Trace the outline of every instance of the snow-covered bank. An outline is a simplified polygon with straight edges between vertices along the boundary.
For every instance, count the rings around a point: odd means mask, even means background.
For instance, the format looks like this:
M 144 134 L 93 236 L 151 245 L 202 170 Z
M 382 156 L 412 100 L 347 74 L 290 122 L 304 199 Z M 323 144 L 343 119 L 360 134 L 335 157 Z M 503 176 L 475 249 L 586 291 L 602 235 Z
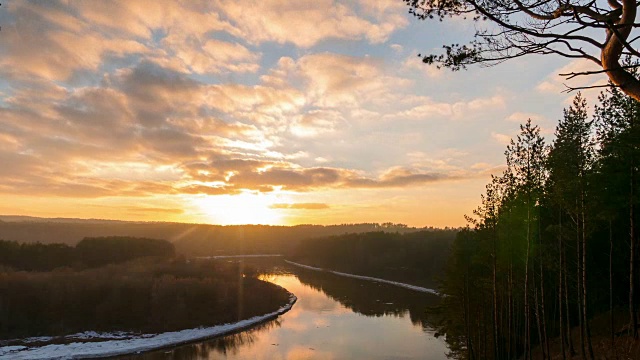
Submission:
M 224 259 L 245 258 L 254 258 L 275 257 L 281 257 L 284 255 L 280 254 L 249 254 L 245 255 L 227 255 L 211 256 L 197 257 L 194 259 L 203 260 L 209 260 Z
M 55 344 L 40 346 L 8 346 L 0 347 L 0 358 L 21 360 L 44 359 L 75 359 L 108 357 L 148 351 L 163 348 L 170 347 L 236 332 L 249 328 L 255 325 L 274 318 L 290 310 L 297 299 L 294 294 L 290 294 L 289 303 L 272 312 L 261 316 L 257 316 L 234 323 L 215 326 L 154 334 L 137 335 L 131 338 L 92 342 L 74 342 L 66 344 Z M 94 333 L 94 337 L 85 337 L 86 339 L 113 338 L 119 334 L 87 332 L 82 334 Z
M 420 292 L 429 293 L 439 295 L 439 294 L 436 290 L 408 284 L 377 278 L 346 273 L 305 265 L 293 262 L 288 260 L 284 260 L 285 262 L 298 267 L 305 268 L 310 270 L 321 271 L 325 271 L 336 275 L 354 278 L 364 280 L 371 281 L 388 284 L 412 290 Z
M 293 262 L 285 259 L 284 261 L 287 263 L 303 268 L 311 270 L 320 271 L 325 271 L 325 269 L 317 267 L 314 267 Z M 326 271 L 328 271 L 327 269 Z

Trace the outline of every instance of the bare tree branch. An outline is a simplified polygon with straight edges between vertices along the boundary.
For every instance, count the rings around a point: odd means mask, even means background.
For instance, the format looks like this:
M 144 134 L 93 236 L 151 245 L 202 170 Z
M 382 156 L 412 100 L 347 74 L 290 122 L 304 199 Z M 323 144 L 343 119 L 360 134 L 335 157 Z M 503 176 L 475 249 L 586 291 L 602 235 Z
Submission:
M 469 43 L 445 45 L 443 53 L 423 55 L 423 62 L 457 71 L 475 64 L 490 66 L 527 55 L 556 55 L 573 59 L 586 59 L 597 65 L 602 70 L 564 74 L 569 79 L 580 76 L 606 74 L 611 82 L 628 95 L 640 101 L 640 81 L 631 74 L 628 67 L 621 66 L 620 58 L 627 53 L 635 59 L 640 59 L 640 52 L 632 46 L 640 38 L 637 34 L 631 36 L 632 31 L 640 26 L 636 19 L 637 10 L 640 2 L 635 0 L 512 0 L 404 0 L 409 6 L 412 14 L 423 20 L 442 19 L 459 16 L 478 24 L 474 37 Z M 605 36 L 597 36 L 597 32 Z
M 558 75 L 566 77 L 567 80 L 580 76 L 585 76 L 597 74 L 606 73 L 616 69 L 610 69 L 606 70 L 589 71 L 579 72 L 561 73 Z M 636 68 L 640 67 L 640 65 L 630 65 L 628 66 L 621 66 L 617 69 L 627 69 Z
M 593 85 L 591 86 L 571 87 L 566 84 L 563 83 L 566 89 L 561 92 L 565 93 L 569 93 L 575 91 L 588 89 L 605 88 L 621 88 L 623 87 L 612 84 Z

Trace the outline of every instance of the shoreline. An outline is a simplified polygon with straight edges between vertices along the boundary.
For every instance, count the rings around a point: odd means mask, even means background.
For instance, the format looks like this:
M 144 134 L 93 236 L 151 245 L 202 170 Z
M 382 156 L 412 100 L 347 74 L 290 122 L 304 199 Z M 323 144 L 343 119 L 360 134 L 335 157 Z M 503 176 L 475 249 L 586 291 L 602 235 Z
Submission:
M 284 259 L 285 262 L 292 265 L 310 270 L 317 271 L 322 271 L 334 274 L 335 275 L 363 280 L 370 281 L 392 285 L 419 292 L 428 293 L 439 296 L 439 292 L 434 289 L 427 288 L 409 284 L 384 279 L 341 272 L 311 266 L 298 263 Z
M 20 345 L 0 347 L 0 357 L 10 356 L 12 359 L 21 360 L 47 359 L 52 360 L 98 358 L 112 358 L 125 355 L 135 354 L 169 348 L 241 332 L 263 323 L 274 319 L 290 310 L 297 301 L 297 297 L 289 291 L 289 302 L 273 312 L 232 323 L 219 325 L 203 328 L 196 328 L 156 334 L 142 334 L 132 338 L 102 341 L 74 342 L 66 344 L 53 344 L 36 347 L 31 347 Z M 109 337 L 109 333 L 98 334 L 98 338 L 102 335 Z
M 226 259 L 249 258 L 265 258 L 278 257 L 282 257 L 285 255 L 279 254 L 247 254 L 245 255 L 241 254 L 239 255 L 224 255 L 210 256 L 206 256 L 194 257 L 194 259 L 199 260 L 211 260 Z

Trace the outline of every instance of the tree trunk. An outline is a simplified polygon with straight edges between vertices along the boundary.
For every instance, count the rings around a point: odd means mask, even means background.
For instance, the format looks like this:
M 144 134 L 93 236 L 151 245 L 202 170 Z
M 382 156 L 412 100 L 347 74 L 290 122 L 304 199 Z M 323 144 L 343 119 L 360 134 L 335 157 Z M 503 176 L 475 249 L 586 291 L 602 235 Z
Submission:
M 546 317 L 545 306 L 544 279 L 543 264 L 543 259 L 541 256 L 539 260 L 540 280 L 540 289 L 541 311 L 542 338 L 541 346 L 546 349 L 546 353 L 549 358 L 551 357 L 548 339 L 547 334 Z M 541 218 L 540 211 L 538 211 L 538 235 L 540 250 L 541 254 L 543 249 L 542 244 L 542 239 Z
M 562 234 L 562 214 L 560 209 L 559 216 L 559 232 L 558 238 L 559 254 L 559 284 L 558 288 L 559 310 L 559 319 L 561 347 L 562 360 L 566 360 L 565 348 L 565 344 L 566 340 L 564 329 L 563 306 L 563 257 Z
M 538 289 L 535 283 L 535 271 L 533 274 L 534 302 L 535 309 L 534 312 L 535 313 L 539 344 L 539 347 L 541 351 L 543 360 L 547 358 L 546 351 L 544 345 L 544 341 L 542 333 L 542 328 L 540 315 L 539 310 L 539 302 Z
M 472 360 L 474 359 L 471 338 L 470 324 L 468 302 L 468 277 L 466 273 L 464 277 L 463 302 L 463 307 L 466 338 L 467 359 Z
M 498 334 L 498 323 L 497 290 L 497 259 L 497 251 L 496 240 L 497 234 L 495 225 L 494 223 L 493 232 L 493 282 L 493 321 L 494 355 L 494 359 L 499 359 Z
M 487 354 L 487 345 L 488 347 L 487 335 L 488 331 L 487 330 L 487 321 L 486 316 L 487 312 L 486 311 L 482 311 L 482 312 L 478 317 L 482 322 L 482 329 L 481 331 L 482 335 L 483 355 L 483 359 L 488 359 Z M 485 292 L 481 290 L 482 298 L 482 309 L 486 309 L 486 305 Z
M 508 336 L 507 359 L 512 360 L 513 348 L 513 337 L 516 330 L 512 331 L 512 327 L 514 323 L 513 310 L 513 251 L 510 234 L 510 227 L 507 223 L 507 236 L 509 247 L 509 265 L 508 284 L 507 288 L 508 294 Z M 509 207 L 508 213 L 510 219 L 511 211 Z
M 562 252 L 564 268 L 563 274 L 564 272 L 564 285 L 565 303 L 566 331 L 567 343 L 570 357 L 574 357 L 576 353 L 573 343 L 571 331 L 570 310 L 569 297 L 567 267 L 566 251 Z
M 637 6 L 635 0 L 622 0 L 622 13 L 619 21 L 614 25 L 619 25 L 615 34 L 608 30 L 605 45 L 601 51 L 601 63 L 603 69 L 610 79 L 615 85 L 619 86 L 622 91 L 637 101 L 640 101 L 640 82 L 634 76 L 621 66 L 619 60 L 624 49 L 623 41 L 627 41 L 636 18 Z
M 613 243 L 612 226 L 612 222 L 609 218 L 609 241 L 610 245 L 609 268 L 609 278 L 610 282 L 609 286 L 610 318 L 610 330 L 611 350 L 615 358 L 615 354 L 616 353 L 614 345 L 614 326 L 613 303 L 613 275 L 612 271 L 613 255 Z
M 525 266 L 524 293 L 525 326 L 525 360 L 531 359 L 530 318 L 530 312 L 528 298 L 528 280 L 529 268 L 530 246 L 530 201 L 528 201 L 527 206 L 527 232 L 526 234 L 527 244 Z
M 581 199 L 582 235 L 582 275 L 583 287 L 582 285 L 583 294 L 582 298 L 583 302 L 583 321 L 585 329 L 585 333 L 587 349 L 588 351 L 589 359 L 594 360 L 594 355 L 591 340 L 590 328 L 588 319 L 587 306 L 587 253 L 585 215 L 584 195 L 584 191 L 581 191 Z
M 512 346 L 514 345 L 512 338 L 515 332 L 511 330 L 514 322 L 513 313 L 513 270 L 512 257 L 510 256 L 509 272 L 508 295 L 508 342 L 507 359 L 511 359 L 513 353 Z
M 630 239 L 630 265 L 629 296 L 630 326 L 630 332 L 633 338 L 637 340 L 638 336 L 637 321 L 635 303 L 635 262 L 636 258 L 635 239 L 634 216 L 635 218 L 634 209 L 634 181 L 635 179 L 634 172 L 635 174 L 633 160 L 631 166 L 629 205 Z
M 586 359 L 585 342 L 585 335 L 583 318 L 582 295 L 582 267 L 581 263 L 582 255 L 581 247 L 580 224 L 580 219 L 578 216 L 576 219 L 576 252 L 577 268 L 576 266 L 577 288 L 578 292 L 577 297 L 577 301 L 580 335 L 580 353 L 582 359 Z

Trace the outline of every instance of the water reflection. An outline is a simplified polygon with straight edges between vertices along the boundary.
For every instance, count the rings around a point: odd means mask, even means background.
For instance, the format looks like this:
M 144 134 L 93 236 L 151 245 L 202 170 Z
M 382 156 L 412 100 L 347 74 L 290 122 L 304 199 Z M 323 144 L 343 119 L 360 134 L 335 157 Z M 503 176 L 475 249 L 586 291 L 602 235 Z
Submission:
M 270 267 L 275 272 L 262 274 L 263 279 L 280 285 L 297 295 L 298 301 L 292 310 L 275 320 L 270 321 L 248 331 L 206 341 L 139 355 L 123 357 L 123 359 L 149 360 L 166 359 L 379 359 L 446 359 L 446 345 L 442 340 L 434 338 L 429 328 L 425 308 L 437 301 L 436 297 L 386 285 L 305 270 Z
M 355 312 L 367 316 L 394 316 L 402 318 L 408 314 L 412 324 L 422 326 L 424 331 L 430 331 L 429 318 L 426 311 L 427 307 L 436 305 L 439 300 L 437 296 L 430 294 L 424 294 L 390 285 L 369 282 L 320 272 L 305 270 L 300 270 L 296 275 L 302 283 L 323 292 L 329 297 Z
M 203 359 L 232 356 L 237 355 L 238 351 L 244 346 L 249 346 L 255 343 L 260 333 L 280 326 L 280 319 L 275 319 L 259 325 L 249 330 L 206 341 L 168 349 L 161 350 L 144 354 L 119 357 L 119 359 L 196 359 Z

